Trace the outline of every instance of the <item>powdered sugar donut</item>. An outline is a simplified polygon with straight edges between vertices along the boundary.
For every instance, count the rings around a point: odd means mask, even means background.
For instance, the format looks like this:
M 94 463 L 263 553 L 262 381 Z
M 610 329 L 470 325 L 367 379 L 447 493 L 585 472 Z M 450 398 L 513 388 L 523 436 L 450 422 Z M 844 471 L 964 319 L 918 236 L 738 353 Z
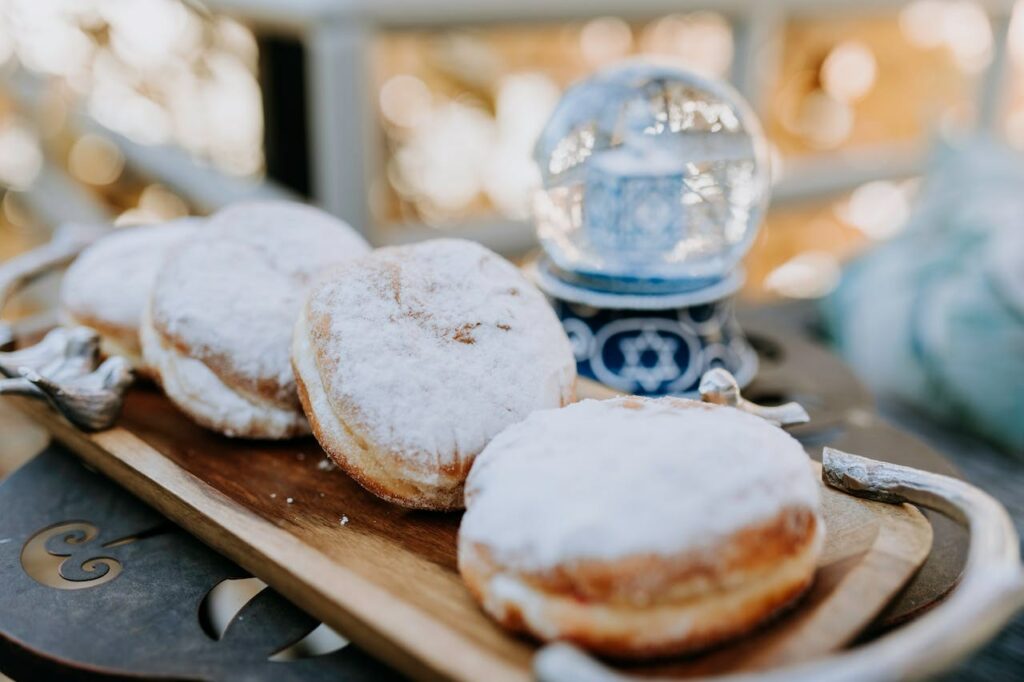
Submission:
M 312 277 L 325 268 L 369 252 L 367 243 L 344 223 L 313 207 L 287 202 L 256 202 L 232 206 L 213 215 L 200 236 L 175 251 L 165 262 L 157 276 L 141 330 L 145 360 L 157 368 L 165 391 L 175 404 L 201 424 L 230 436 L 258 438 L 284 438 L 307 433 L 309 428 L 300 408 L 290 362 L 291 332 Z
M 466 483 L 466 510 L 459 533 L 458 562 L 466 584 L 485 610 L 506 627 L 529 632 L 544 640 L 567 640 L 602 654 L 626 657 L 672 654 L 704 647 L 749 630 L 802 593 L 812 580 L 823 537 L 818 488 L 812 466 L 800 445 L 781 429 L 736 409 L 671 398 L 655 400 L 631 397 L 578 403 L 562 409 L 537 412 L 498 435 L 477 458 Z
M 377 250 L 372 255 L 333 270 L 312 290 L 295 330 L 293 361 L 302 400 L 317 439 L 338 465 L 374 494 L 404 506 L 433 509 L 462 508 L 464 479 L 474 458 L 493 436 L 535 410 L 563 405 L 572 399 L 576 368 L 569 342 L 548 303 L 512 264 L 474 242 L 446 239 Z
M 140 320 L 158 270 L 168 252 L 184 241 L 194 237 L 202 222 L 201 218 L 183 218 L 161 224 L 118 229 L 84 250 L 69 268 L 64 276 L 60 296 L 62 316 L 67 323 L 87 326 L 99 332 L 103 354 L 124 356 L 140 373 L 152 375 L 152 369 L 143 361 L 139 335 Z

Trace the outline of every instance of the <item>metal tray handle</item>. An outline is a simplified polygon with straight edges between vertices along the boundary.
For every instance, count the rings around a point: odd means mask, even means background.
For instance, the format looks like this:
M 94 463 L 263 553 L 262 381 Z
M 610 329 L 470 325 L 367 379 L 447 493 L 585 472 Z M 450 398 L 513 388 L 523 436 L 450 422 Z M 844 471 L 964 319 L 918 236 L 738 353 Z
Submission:
M 0 352 L 0 375 L 7 378 L 0 380 L 0 395 L 14 395 L 46 401 L 75 426 L 85 431 L 103 430 L 113 425 L 121 411 L 125 393 L 133 378 L 132 371 L 127 361 L 119 357 L 112 357 L 99 364 L 99 340 L 95 331 L 83 327 L 54 329 L 35 346 L 8 353 Z

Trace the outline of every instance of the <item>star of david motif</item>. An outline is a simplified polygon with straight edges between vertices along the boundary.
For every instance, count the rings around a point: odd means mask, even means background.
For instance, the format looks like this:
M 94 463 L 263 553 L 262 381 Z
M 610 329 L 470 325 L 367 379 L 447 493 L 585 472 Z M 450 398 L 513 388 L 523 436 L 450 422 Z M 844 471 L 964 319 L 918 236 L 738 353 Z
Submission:
M 645 390 L 649 392 L 656 391 L 664 382 L 676 379 L 680 374 L 680 369 L 675 360 L 675 353 L 679 346 L 678 340 L 661 335 L 652 327 L 645 327 L 641 333 L 634 337 L 624 338 L 619 341 L 619 346 L 624 358 L 624 363 L 619 375 L 636 382 Z M 651 352 L 655 355 L 654 364 L 645 361 Z

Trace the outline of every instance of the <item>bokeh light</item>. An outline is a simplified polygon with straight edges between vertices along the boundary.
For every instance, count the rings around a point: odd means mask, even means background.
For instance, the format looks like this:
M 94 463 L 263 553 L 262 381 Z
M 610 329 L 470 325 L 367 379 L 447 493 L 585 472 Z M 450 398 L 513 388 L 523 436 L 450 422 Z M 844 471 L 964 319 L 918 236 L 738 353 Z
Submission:
M 588 21 L 580 31 L 579 43 L 581 53 L 588 64 L 599 67 L 630 54 L 633 44 L 632 30 L 627 22 L 617 17 L 601 17 Z
M 917 186 L 913 183 L 899 184 L 887 181 L 873 181 L 860 186 L 854 190 L 846 201 L 839 204 L 836 209 L 837 215 L 846 223 L 858 229 L 871 239 L 883 239 L 891 237 L 901 229 L 909 217 L 911 193 Z
M 43 166 L 43 154 L 37 135 L 26 121 L 9 120 L 0 127 L 0 183 L 9 188 L 17 190 L 29 188 Z
M 830 52 L 821 66 L 821 79 L 823 88 L 831 97 L 843 102 L 853 102 L 865 96 L 874 85 L 876 79 L 877 65 L 873 52 L 862 41 L 851 40 L 838 43 Z
M 841 274 L 840 264 L 836 256 L 830 252 L 812 250 L 801 253 L 788 260 L 770 272 L 764 282 L 765 288 L 779 295 L 791 298 L 818 298 L 831 292 L 838 285 Z
M 93 134 L 87 134 L 78 139 L 71 148 L 68 155 L 68 171 L 77 179 L 88 184 L 101 186 L 111 184 L 119 178 L 124 167 L 125 160 L 119 148 L 107 139 Z
M 899 21 L 901 29 L 912 44 L 925 49 L 945 48 L 950 52 L 958 68 L 967 73 L 977 73 L 990 62 L 993 36 L 989 19 L 981 5 L 970 0 L 916 0 L 907 5 L 900 13 Z
M 87 111 L 105 126 L 142 144 L 176 144 L 230 174 L 258 175 L 263 169 L 263 127 L 261 94 L 256 78 L 256 42 L 248 28 L 227 18 L 213 18 L 178 0 L 7 0 L 0 4 L 0 63 L 16 56 L 19 65 L 40 77 L 54 79 L 80 97 Z
M 451 227 L 460 220 L 495 211 L 508 218 L 527 219 L 539 178 L 531 158 L 533 142 L 564 88 L 595 69 L 637 54 L 683 66 L 724 78 L 731 63 L 733 49 L 732 28 L 724 16 L 713 12 L 692 12 L 632 23 L 616 16 L 601 16 L 580 23 L 445 30 L 434 32 L 394 32 L 379 38 L 375 53 L 378 72 L 376 100 L 387 144 L 382 179 L 374 182 L 371 194 L 375 215 L 384 222 L 421 221 L 441 227 Z
M 642 52 L 646 54 L 671 58 L 677 64 L 714 76 L 724 76 L 732 60 L 733 50 L 732 30 L 727 20 L 721 14 L 701 11 L 687 14 L 675 14 L 664 17 L 648 24 L 641 33 L 640 44 Z
M 823 90 L 815 90 L 804 97 L 800 104 L 793 128 L 809 145 L 819 149 L 830 149 L 838 147 L 849 137 L 853 129 L 854 113 L 849 105 Z
M 963 131 L 976 123 L 979 71 L 991 59 L 992 33 L 988 18 L 977 3 L 958 0 L 919 0 L 904 6 L 870 13 L 804 16 L 787 21 L 781 41 L 781 61 L 775 86 L 769 90 L 764 120 L 768 134 L 786 158 L 850 150 L 875 150 L 898 143 L 902 148 L 925 147 L 938 136 Z M 955 20 L 963 26 L 956 31 L 942 27 Z
M 398 74 L 388 79 L 380 89 L 379 100 L 380 111 L 388 122 L 401 127 L 412 128 L 424 123 L 429 114 L 432 102 L 432 96 L 430 90 L 422 80 L 414 76 L 406 74 Z

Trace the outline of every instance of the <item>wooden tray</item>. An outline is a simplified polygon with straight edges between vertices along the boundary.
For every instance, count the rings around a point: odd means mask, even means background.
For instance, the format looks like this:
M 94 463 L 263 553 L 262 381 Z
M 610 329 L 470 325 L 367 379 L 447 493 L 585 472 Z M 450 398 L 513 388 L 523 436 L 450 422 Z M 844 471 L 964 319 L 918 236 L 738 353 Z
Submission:
M 325 470 L 323 453 L 312 439 L 278 444 L 227 440 L 194 426 L 154 390 L 133 389 L 119 427 L 98 434 L 84 435 L 38 403 L 19 404 L 85 460 L 302 607 L 398 669 L 420 679 L 507 680 L 528 679 L 536 642 L 508 635 L 485 617 L 471 600 L 456 571 L 455 552 L 459 515 L 406 511 L 378 500 L 337 470 Z M 823 488 L 828 532 L 825 550 L 813 590 L 797 609 L 751 637 L 706 655 L 628 668 L 634 672 L 658 676 L 719 672 L 741 668 L 760 669 L 824 655 L 850 642 L 871 621 L 921 565 L 931 547 L 931 527 L 914 507 L 868 502 Z

